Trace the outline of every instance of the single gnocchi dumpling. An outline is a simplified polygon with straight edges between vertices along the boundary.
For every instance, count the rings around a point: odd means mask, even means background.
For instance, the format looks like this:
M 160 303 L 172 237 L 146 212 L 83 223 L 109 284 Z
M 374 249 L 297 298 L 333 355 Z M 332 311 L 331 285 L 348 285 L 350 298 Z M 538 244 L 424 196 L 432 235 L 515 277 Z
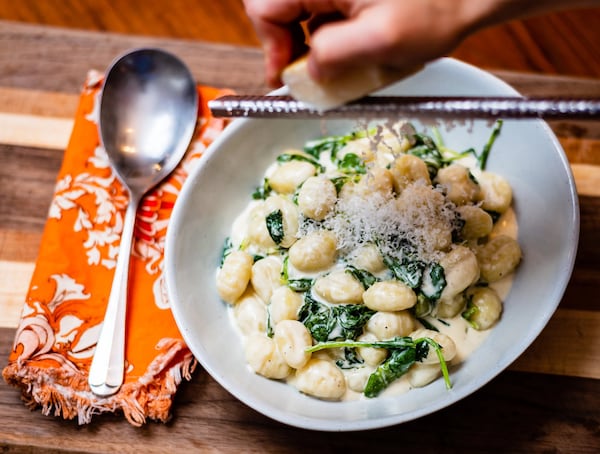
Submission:
M 480 270 L 477 257 L 468 247 L 459 245 L 454 248 L 439 261 L 444 270 L 446 282 L 446 287 L 442 290 L 441 300 L 449 300 L 479 280 Z
M 353 252 L 349 259 L 352 265 L 359 269 L 365 270 L 371 273 L 378 273 L 382 271 L 386 268 L 383 258 L 376 245 L 371 243 L 368 243 L 360 246 L 357 250 Z
M 377 366 L 381 363 L 386 359 L 388 355 L 388 351 L 383 348 L 365 347 L 358 347 L 357 350 L 358 354 L 362 357 L 366 364 L 372 366 Z M 366 332 L 357 338 L 358 341 L 365 342 L 374 342 L 380 340 L 372 333 Z
M 421 159 L 416 156 L 408 154 L 401 154 L 390 166 L 390 171 L 393 177 L 393 183 L 394 189 L 399 195 L 403 190 L 403 189 L 411 183 L 421 180 L 429 186 L 431 183 L 429 172 L 426 163 Z
M 340 159 L 349 154 L 353 154 L 357 156 L 366 162 L 372 161 L 375 155 L 375 151 L 369 138 L 361 138 L 349 141 L 348 143 L 338 151 L 337 157 Z
M 487 236 L 492 232 L 494 224 L 491 215 L 479 207 L 474 205 L 463 205 L 456 208 L 456 210 L 461 219 L 464 223 L 461 229 L 461 237 L 466 240 L 476 240 Z
M 478 199 L 480 192 L 480 188 L 478 183 L 474 179 L 468 168 L 459 164 L 453 164 L 449 166 L 441 168 L 438 172 L 436 178 L 437 183 L 443 185 L 446 189 L 448 199 L 457 205 L 463 205 L 474 202 Z
M 497 293 L 491 287 L 476 287 L 468 290 L 466 296 L 468 303 L 466 308 L 462 315 L 476 330 L 486 330 L 492 327 L 500 318 L 502 311 L 502 302 Z
M 268 229 L 267 217 L 273 213 L 279 212 L 281 216 L 281 223 L 282 237 L 279 242 L 273 241 L 280 246 L 288 249 L 297 239 L 297 235 L 299 227 L 299 214 L 297 206 L 290 200 L 282 196 L 274 195 L 266 199 L 265 204 L 265 211 L 267 215 L 264 219 Z M 269 236 L 274 240 L 272 233 L 271 231 Z
M 481 276 L 484 281 L 490 283 L 496 282 L 514 271 L 521 259 L 522 254 L 520 246 L 516 240 L 506 235 L 499 235 L 492 238 L 486 243 L 482 245 L 475 250 L 478 263 L 481 270 Z
M 386 340 L 395 337 L 407 336 L 415 329 L 416 321 L 411 313 L 407 310 L 391 312 L 378 311 L 369 320 L 366 325 L 366 331 L 375 335 L 380 340 Z
M 311 358 L 305 366 L 296 371 L 295 384 L 297 388 L 303 393 L 324 399 L 333 400 L 340 400 L 346 391 L 346 383 L 343 375 L 339 368 L 332 362 L 326 360 L 315 358 Z
M 267 324 L 267 309 L 263 301 L 255 292 L 250 289 L 240 298 L 234 307 L 234 316 L 238 327 L 243 334 L 247 336 L 255 334 L 265 333 Z
M 246 229 L 248 243 L 257 247 L 261 250 L 268 250 L 276 247 L 276 243 L 271 236 L 267 227 L 266 218 L 269 213 L 264 201 L 258 201 L 250 210 L 248 214 L 248 219 Z
M 404 283 L 397 280 L 388 280 L 374 283 L 363 293 L 362 298 L 365 305 L 371 309 L 377 311 L 399 311 L 413 307 L 417 301 L 417 297 L 414 291 Z
M 357 304 L 362 303 L 364 289 L 361 283 L 354 278 L 351 274 L 343 270 L 336 270 L 326 275 L 318 278 L 315 282 L 313 288 L 316 294 L 326 301 L 335 304 Z
M 437 302 L 434 309 L 433 313 L 436 317 L 445 318 L 452 318 L 458 315 L 464 308 L 466 304 L 466 300 L 463 293 L 458 293 L 458 294 L 441 298 Z
M 251 280 L 252 286 L 256 292 L 261 298 L 263 302 L 268 303 L 274 290 L 282 285 L 280 276 L 283 264 L 282 260 L 279 256 L 271 255 L 256 261 L 252 267 Z
M 481 189 L 479 199 L 481 202 L 481 208 L 485 210 L 500 213 L 504 213 L 510 206 L 512 202 L 512 188 L 506 179 L 499 175 L 491 172 L 483 171 L 478 177 L 479 184 Z
M 222 267 L 217 273 L 216 286 L 219 295 L 226 303 L 234 304 L 239 297 L 243 294 L 247 287 L 250 280 L 252 269 L 253 257 L 244 251 L 238 250 L 230 253 L 225 257 Z
M 302 304 L 302 298 L 299 293 L 292 290 L 286 286 L 281 286 L 274 290 L 271 296 L 269 308 L 269 312 L 272 324 L 276 324 L 283 320 L 298 320 L 298 311 Z
M 335 235 L 330 231 L 319 230 L 303 237 L 293 244 L 289 250 L 289 260 L 292 265 L 299 270 L 308 272 L 312 272 L 326 269 L 332 266 L 337 256 L 337 241 Z
M 335 186 L 332 181 L 323 175 L 309 177 L 302 185 L 298 193 L 297 201 L 300 212 L 307 217 L 319 221 L 323 220 L 326 216 L 330 214 L 334 206 L 337 199 L 337 192 Z
M 273 339 L 279 351 L 288 365 L 295 369 L 300 369 L 311 359 L 311 353 L 306 353 L 306 348 L 312 347 L 312 336 L 305 326 L 301 322 L 294 320 L 283 320 L 275 325 Z
M 406 374 L 406 377 L 411 386 L 416 388 L 425 386 L 431 383 L 441 375 L 439 364 L 425 364 L 417 362 L 412 366 Z
M 394 186 L 394 179 L 391 172 L 387 169 L 382 167 L 372 167 L 369 171 L 360 181 L 359 184 L 363 193 L 368 194 L 378 193 L 385 197 L 390 195 L 392 193 Z
M 245 352 L 246 360 L 252 370 L 259 374 L 268 378 L 279 379 L 284 379 L 290 374 L 291 369 L 278 349 L 274 341 L 270 338 L 263 334 L 258 334 L 247 337 L 245 344 Z
M 283 163 L 278 166 L 269 177 L 269 184 L 274 190 L 281 194 L 291 194 L 295 192 L 298 187 L 310 177 L 316 174 L 316 169 L 314 165 L 308 162 L 300 160 L 292 160 Z

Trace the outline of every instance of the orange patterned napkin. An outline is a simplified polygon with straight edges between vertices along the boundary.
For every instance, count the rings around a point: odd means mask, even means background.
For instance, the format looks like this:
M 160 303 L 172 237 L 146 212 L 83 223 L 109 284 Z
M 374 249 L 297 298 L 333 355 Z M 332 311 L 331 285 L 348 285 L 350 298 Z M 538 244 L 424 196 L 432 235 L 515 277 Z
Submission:
M 66 150 L 44 232 L 40 251 L 7 367 L 2 371 L 5 381 L 21 388 L 24 401 L 31 407 L 41 406 L 43 414 L 60 415 L 68 420 L 77 417 L 80 424 L 89 423 L 94 414 L 121 410 L 130 423 L 141 426 L 147 418 L 163 421 L 168 419 L 174 394 L 183 377 L 189 380 L 196 363 L 180 334 L 169 309 L 163 275 L 163 256 L 167 224 L 176 198 L 189 171 L 209 144 L 225 126 L 226 121 L 211 117 L 206 101 L 227 93 L 221 89 L 199 86 L 200 103 L 195 137 L 178 169 L 145 197 L 138 209 L 130 275 L 130 290 L 127 316 L 126 369 L 125 383 L 117 394 L 103 399 L 92 394 L 87 383 L 87 375 L 104 315 L 112 281 L 128 195 L 110 168 L 104 149 L 99 144 L 96 118 L 102 77 L 97 73 L 90 73 L 82 92 L 70 141 Z

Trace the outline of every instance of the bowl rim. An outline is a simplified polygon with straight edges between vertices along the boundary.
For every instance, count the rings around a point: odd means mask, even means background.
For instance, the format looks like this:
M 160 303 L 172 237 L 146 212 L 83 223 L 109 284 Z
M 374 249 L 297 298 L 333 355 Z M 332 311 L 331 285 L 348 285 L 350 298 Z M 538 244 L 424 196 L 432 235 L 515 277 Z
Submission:
M 580 216 L 577 192 L 571 167 L 560 142 L 548 124 L 542 120 L 535 120 L 554 147 L 568 182 L 568 195 L 573 216 L 569 221 L 568 240 L 571 246 L 564 264 L 564 274 L 556 280 L 554 287 L 555 302 L 547 303 L 548 308 L 545 315 L 532 324 L 532 328 L 515 346 L 510 354 L 506 353 L 495 369 L 473 379 L 470 384 L 459 392 L 450 391 L 442 398 L 424 407 L 405 413 L 400 413 L 382 417 L 341 422 L 318 420 L 305 416 L 291 413 L 269 406 L 268 408 L 251 394 L 247 394 L 228 385 L 227 379 L 210 364 L 206 364 L 197 352 L 191 351 L 202 366 L 217 383 L 241 402 L 268 417 L 290 426 L 306 429 L 332 432 L 366 430 L 386 427 L 410 421 L 438 411 L 459 401 L 472 394 L 500 374 L 521 355 L 539 335 L 555 312 L 564 294 L 574 266 L 578 248 Z M 194 180 L 215 153 L 218 153 L 222 143 L 227 141 L 228 137 L 254 119 L 246 118 L 233 120 L 205 151 L 203 156 L 190 171 L 175 204 L 166 236 L 164 263 L 165 282 L 170 308 L 183 339 L 191 350 L 194 342 L 185 328 L 185 315 L 178 303 L 178 294 L 175 288 L 175 267 L 170 265 L 175 259 L 172 253 L 175 249 L 175 244 L 183 202 L 177 203 L 188 198 L 193 185 L 185 183 Z M 507 83 L 490 73 L 474 66 L 451 58 L 446 57 L 432 62 L 453 69 L 471 72 L 493 84 L 507 94 L 522 95 Z M 287 88 L 283 87 L 269 94 L 287 94 Z

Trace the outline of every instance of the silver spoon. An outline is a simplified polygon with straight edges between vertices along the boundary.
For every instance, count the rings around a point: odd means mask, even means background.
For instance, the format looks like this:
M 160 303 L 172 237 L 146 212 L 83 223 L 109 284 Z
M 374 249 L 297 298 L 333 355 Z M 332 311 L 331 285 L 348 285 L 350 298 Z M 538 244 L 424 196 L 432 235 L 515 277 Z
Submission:
M 100 396 L 110 396 L 118 391 L 124 379 L 125 326 L 130 256 L 137 208 L 143 195 L 167 176 L 181 160 L 191 140 L 196 123 L 198 102 L 195 82 L 187 67 L 175 56 L 158 49 L 137 49 L 116 59 L 108 70 L 101 93 L 99 128 L 101 141 L 111 162 L 112 167 L 129 192 L 130 199 L 126 212 L 115 272 L 104 320 L 89 373 L 88 382 L 93 393 Z

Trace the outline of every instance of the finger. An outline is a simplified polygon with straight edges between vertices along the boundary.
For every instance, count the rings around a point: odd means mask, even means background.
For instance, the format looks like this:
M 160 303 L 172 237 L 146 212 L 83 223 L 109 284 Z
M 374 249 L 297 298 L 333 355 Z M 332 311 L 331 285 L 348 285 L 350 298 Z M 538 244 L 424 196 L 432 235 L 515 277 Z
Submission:
M 309 61 L 309 69 L 313 77 L 322 80 L 332 79 L 350 67 L 359 65 L 388 63 L 384 61 L 388 45 L 385 40 L 385 35 L 380 31 L 380 27 L 385 27 L 385 23 L 370 18 L 368 13 L 360 16 L 342 21 L 331 22 L 318 28 L 311 38 L 311 51 Z
M 325 16 L 337 12 L 342 4 L 347 3 L 343 0 L 332 1 L 314 0 L 274 0 L 267 2 L 263 0 L 244 0 L 246 10 L 263 45 L 265 53 L 265 70 L 267 82 L 272 86 L 278 86 L 280 82 L 280 74 L 283 68 L 293 60 L 307 51 L 305 36 L 302 29 L 301 22 L 312 16 Z
M 265 76 L 268 84 L 273 87 L 281 86 L 280 74 L 283 68 L 300 55 L 306 53 L 306 46 L 304 42 L 304 34 L 301 25 L 298 24 L 285 28 L 274 27 L 263 40 L 263 44 L 265 63 Z

